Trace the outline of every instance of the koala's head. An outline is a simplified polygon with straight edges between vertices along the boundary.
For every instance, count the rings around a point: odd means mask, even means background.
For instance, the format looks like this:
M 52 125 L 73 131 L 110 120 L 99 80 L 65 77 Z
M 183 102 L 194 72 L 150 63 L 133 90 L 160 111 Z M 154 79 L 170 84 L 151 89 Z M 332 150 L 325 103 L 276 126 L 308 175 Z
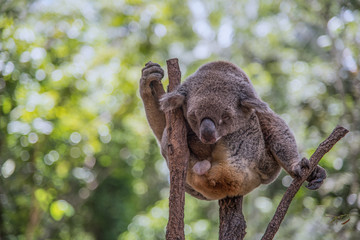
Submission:
M 253 111 L 264 112 L 268 110 L 268 106 L 258 98 L 249 80 L 242 70 L 230 63 L 224 62 L 212 62 L 203 66 L 174 91 L 170 93 L 166 93 L 160 100 L 161 107 L 164 112 L 174 109 L 182 107 L 186 119 L 191 128 L 201 141 L 206 144 L 212 144 L 218 141 L 222 137 L 234 132 L 248 125 L 250 116 Z

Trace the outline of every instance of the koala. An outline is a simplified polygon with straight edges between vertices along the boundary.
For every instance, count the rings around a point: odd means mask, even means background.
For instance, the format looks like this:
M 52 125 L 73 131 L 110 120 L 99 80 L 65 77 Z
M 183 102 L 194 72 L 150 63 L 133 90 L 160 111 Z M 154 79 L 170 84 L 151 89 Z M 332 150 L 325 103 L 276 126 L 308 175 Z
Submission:
M 142 70 L 142 76 L 140 80 L 140 95 L 143 101 L 147 119 L 161 147 L 161 153 L 167 161 L 167 133 L 164 112 L 179 108 L 182 108 L 187 127 L 187 139 L 190 152 L 185 187 L 186 192 L 197 198 L 207 200 L 215 200 L 247 194 L 262 184 L 271 183 L 279 174 L 281 167 L 294 178 L 301 177 L 305 169 L 309 167 L 309 161 L 305 158 L 300 158 L 294 136 L 285 121 L 272 111 L 267 104 L 260 99 L 246 74 L 238 67 L 231 63 L 223 61 L 216 61 L 203 65 L 174 91 L 166 94 L 160 80 L 164 77 L 164 70 L 156 63 L 148 62 Z M 319 188 L 326 177 L 326 171 L 318 165 L 308 179 L 308 188 L 314 190 Z

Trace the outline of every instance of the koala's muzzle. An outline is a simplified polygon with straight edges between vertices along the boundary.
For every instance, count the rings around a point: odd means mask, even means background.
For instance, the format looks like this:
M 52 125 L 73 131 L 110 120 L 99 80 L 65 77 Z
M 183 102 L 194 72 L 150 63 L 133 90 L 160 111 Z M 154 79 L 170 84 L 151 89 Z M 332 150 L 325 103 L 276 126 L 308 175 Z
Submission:
M 211 119 L 207 118 L 206 118 L 202 120 L 200 126 L 200 139 L 203 143 L 208 144 L 213 144 L 218 140 L 218 136 L 216 128 L 214 123 Z

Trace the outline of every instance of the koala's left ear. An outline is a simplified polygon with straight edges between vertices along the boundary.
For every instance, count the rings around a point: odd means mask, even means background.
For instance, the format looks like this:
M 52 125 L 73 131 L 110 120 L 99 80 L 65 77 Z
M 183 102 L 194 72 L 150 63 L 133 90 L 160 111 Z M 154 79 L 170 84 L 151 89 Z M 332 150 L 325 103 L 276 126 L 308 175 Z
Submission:
M 253 109 L 258 112 L 263 113 L 268 111 L 269 109 L 268 105 L 264 102 L 257 98 L 252 98 L 248 99 L 245 99 L 240 101 L 241 106 L 243 106 L 250 109 Z
M 172 92 L 164 94 L 161 98 L 160 101 L 160 106 L 161 110 L 165 112 L 178 108 L 182 106 L 185 100 L 185 96 L 187 96 L 182 92 L 178 90 Z

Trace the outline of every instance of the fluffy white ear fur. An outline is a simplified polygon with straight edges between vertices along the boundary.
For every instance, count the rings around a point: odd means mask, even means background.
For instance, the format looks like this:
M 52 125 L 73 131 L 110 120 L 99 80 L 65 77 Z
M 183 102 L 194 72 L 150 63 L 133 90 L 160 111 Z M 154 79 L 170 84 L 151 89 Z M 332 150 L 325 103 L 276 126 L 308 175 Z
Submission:
M 174 92 L 167 93 L 162 96 L 160 100 L 160 107 L 162 111 L 166 112 L 180 107 L 183 105 L 185 98 L 186 97 L 177 91 L 172 91 Z

